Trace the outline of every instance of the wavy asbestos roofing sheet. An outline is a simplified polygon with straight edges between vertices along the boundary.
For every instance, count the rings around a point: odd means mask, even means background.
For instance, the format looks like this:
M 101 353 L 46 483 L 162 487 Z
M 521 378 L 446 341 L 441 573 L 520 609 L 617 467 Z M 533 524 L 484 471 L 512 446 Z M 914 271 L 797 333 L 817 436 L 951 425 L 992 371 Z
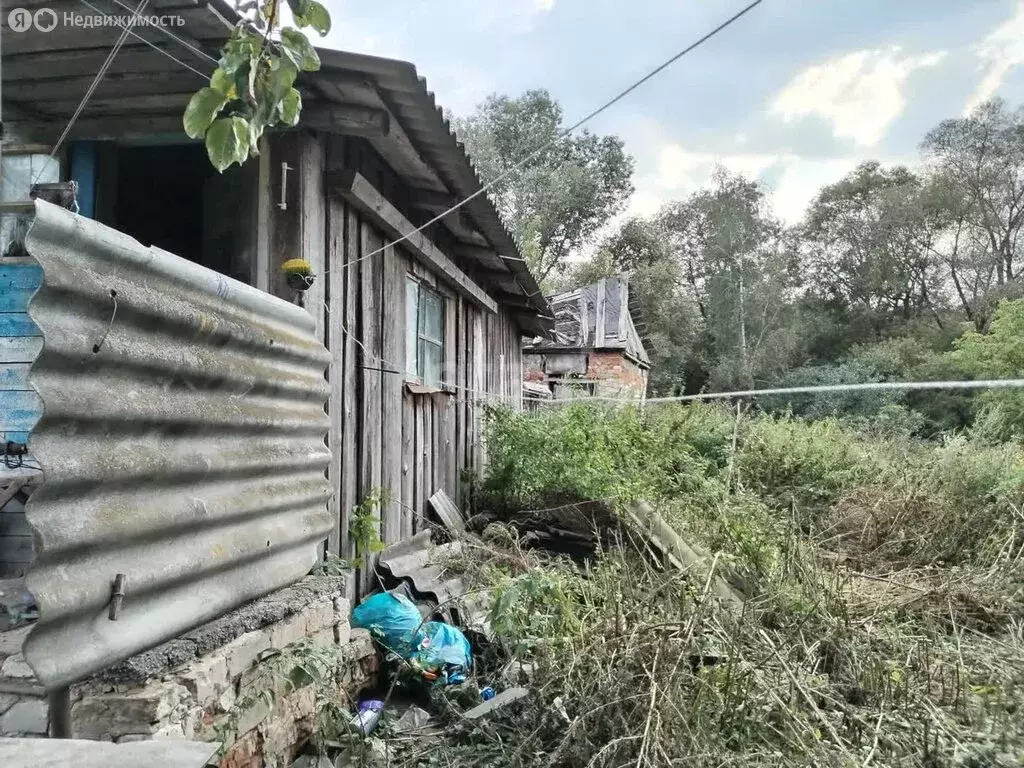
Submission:
M 326 413 L 328 352 L 314 336 L 314 320 L 303 309 L 159 249 L 145 247 L 125 234 L 43 202 L 36 202 L 36 217 L 25 244 L 43 270 L 43 282 L 28 310 L 45 337 L 29 379 L 42 400 L 43 416 L 30 433 L 31 446 L 43 469 L 45 482 L 28 503 L 27 517 L 37 533 L 38 557 L 26 581 L 40 608 L 40 620 L 26 642 L 25 655 L 41 682 L 49 688 L 64 686 L 301 578 L 315 561 L 317 545 L 330 531 Z M 108 617 L 116 575 L 127 577 L 117 620 Z

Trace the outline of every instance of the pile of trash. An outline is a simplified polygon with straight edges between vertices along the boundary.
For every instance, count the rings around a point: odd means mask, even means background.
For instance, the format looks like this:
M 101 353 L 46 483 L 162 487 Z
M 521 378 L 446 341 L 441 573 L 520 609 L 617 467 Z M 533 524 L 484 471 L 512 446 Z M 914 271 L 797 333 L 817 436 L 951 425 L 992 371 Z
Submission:
M 351 612 L 351 627 L 367 630 L 378 647 L 383 660 L 381 676 L 375 687 L 350 704 L 347 727 L 343 718 L 339 723 L 342 727 L 335 740 L 318 740 L 316 752 L 302 756 L 295 765 L 305 768 L 388 765 L 396 748 L 395 737 L 431 741 L 441 738 L 458 723 L 469 723 L 529 694 L 510 680 L 490 682 L 481 679 L 474 654 L 486 653 L 490 640 L 485 600 L 475 599 L 462 580 L 464 575 L 458 565 L 465 540 L 435 541 L 431 531 L 424 531 L 379 553 L 376 577 L 383 591 L 368 596 Z
M 367 629 L 375 640 L 392 656 L 402 660 L 412 671 L 428 683 L 444 685 L 465 683 L 472 664 L 472 650 L 468 639 L 457 627 L 439 621 L 424 621 L 416 605 L 405 596 L 382 592 L 369 597 L 352 612 L 352 627 Z

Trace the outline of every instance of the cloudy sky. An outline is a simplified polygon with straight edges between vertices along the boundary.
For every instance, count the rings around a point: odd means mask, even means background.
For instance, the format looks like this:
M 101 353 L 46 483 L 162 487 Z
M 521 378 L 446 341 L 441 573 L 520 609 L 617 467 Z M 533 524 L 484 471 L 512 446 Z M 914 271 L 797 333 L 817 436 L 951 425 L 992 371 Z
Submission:
M 620 134 L 637 163 L 631 211 L 644 215 L 702 185 L 716 163 L 762 180 L 773 192 L 774 211 L 788 221 L 797 221 L 814 192 L 866 159 L 914 163 L 922 134 L 943 118 L 959 115 L 978 102 L 997 94 L 1016 104 L 1024 100 L 1024 0 L 766 0 L 759 7 L 590 123 L 592 131 Z M 335 22 L 327 46 L 413 61 L 442 105 L 462 115 L 491 92 L 514 94 L 544 86 L 562 103 L 568 122 L 582 116 L 745 5 L 745 0 L 375 0 L 326 0 Z

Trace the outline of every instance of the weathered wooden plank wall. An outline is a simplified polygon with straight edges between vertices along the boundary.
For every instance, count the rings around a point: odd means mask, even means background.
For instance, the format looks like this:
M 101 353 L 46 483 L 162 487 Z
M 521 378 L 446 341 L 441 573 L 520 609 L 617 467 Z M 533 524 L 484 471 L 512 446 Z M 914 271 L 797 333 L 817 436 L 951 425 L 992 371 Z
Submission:
M 327 190 L 319 207 L 314 200 L 318 182 L 306 178 L 348 168 L 358 171 L 401 211 L 408 191 L 365 142 L 332 136 L 321 140 L 307 135 L 275 149 L 271 169 L 279 167 L 278 158 L 299 164 L 300 170 L 288 194 L 307 208 L 291 222 L 283 221 L 290 213 L 273 210 L 270 231 L 269 268 L 274 271 L 284 258 L 309 252 L 327 272 L 306 296 L 308 309 L 316 314 L 313 296 L 324 306 L 323 336 L 332 353 L 329 443 L 333 452 L 329 473 L 335 494 L 333 511 L 338 524 L 328 541 L 328 551 L 351 557 L 350 525 L 352 510 L 372 492 L 382 492 L 391 500 L 377 510 L 382 541 L 392 544 L 422 529 L 429 512 L 427 499 L 440 488 L 459 502 L 465 499 L 464 470 L 480 470 L 484 456 L 480 435 L 482 424 L 480 403 L 495 394 L 514 404 L 519 396 L 519 336 L 514 323 L 506 313 L 492 314 L 448 287 L 443 276 L 433 274 L 398 245 L 392 246 L 359 208 Z M 410 274 L 445 294 L 445 393 L 415 393 L 406 386 L 406 280 Z M 273 290 L 284 290 L 273 274 L 268 281 Z
M 29 370 L 42 348 L 43 335 L 27 313 L 28 303 L 42 282 L 42 269 L 33 259 L 7 257 L 0 260 L 0 444 L 8 441 L 30 443 L 29 435 L 42 413 L 42 402 L 29 381 Z M 25 518 L 23 498 L 6 491 L 10 481 L 0 482 L 0 493 L 5 499 L 0 505 L 0 578 L 22 577 L 34 559 L 34 543 L 32 531 Z

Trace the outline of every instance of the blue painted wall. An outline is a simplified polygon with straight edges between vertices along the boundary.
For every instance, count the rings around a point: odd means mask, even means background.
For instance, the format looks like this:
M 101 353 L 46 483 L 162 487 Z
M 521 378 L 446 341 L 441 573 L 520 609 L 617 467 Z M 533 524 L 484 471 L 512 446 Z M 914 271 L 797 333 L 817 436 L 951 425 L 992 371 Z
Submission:
M 28 303 L 42 282 L 42 270 L 38 264 L 18 262 L 14 263 L 0 263 L 0 442 L 12 441 L 27 443 L 29 433 L 42 414 L 42 403 L 28 381 L 29 368 L 42 349 L 42 333 L 27 314 Z

